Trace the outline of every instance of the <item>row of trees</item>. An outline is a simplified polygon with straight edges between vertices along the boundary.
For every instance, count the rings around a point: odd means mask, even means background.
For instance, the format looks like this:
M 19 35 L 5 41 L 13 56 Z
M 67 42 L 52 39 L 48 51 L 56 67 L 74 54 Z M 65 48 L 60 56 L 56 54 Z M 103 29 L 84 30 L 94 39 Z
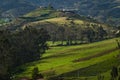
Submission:
M 75 45 L 78 41 L 81 42 L 79 41 L 92 42 L 102 40 L 106 38 L 107 37 L 107 33 L 106 29 L 105 31 L 103 27 L 98 25 L 93 25 L 92 27 L 88 26 L 90 25 L 83 27 L 79 25 L 75 25 L 74 23 L 71 24 L 74 24 L 70 26 L 66 25 L 61 26 L 53 25 L 45 28 L 48 30 L 48 31 L 51 37 L 51 42 L 52 40 L 54 44 L 55 41 L 61 41 L 61 45 L 63 45 L 63 41 L 66 41 L 66 44 L 69 45 L 73 44 L 73 40 Z
M 11 32 L 7 30 L 1 30 L 0 33 L 0 78 L 1 78 L 0 80 L 10 80 L 11 73 L 14 68 L 15 67 L 23 64 L 29 62 L 34 61 L 40 59 L 40 56 L 44 53 L 47 48 L 47 46 L 46 41 L 50 38 L 46 30 L 42 29 L 44 28 L 40 29 L 30 28 L 27 27 L 23 30 L 19 31 Z

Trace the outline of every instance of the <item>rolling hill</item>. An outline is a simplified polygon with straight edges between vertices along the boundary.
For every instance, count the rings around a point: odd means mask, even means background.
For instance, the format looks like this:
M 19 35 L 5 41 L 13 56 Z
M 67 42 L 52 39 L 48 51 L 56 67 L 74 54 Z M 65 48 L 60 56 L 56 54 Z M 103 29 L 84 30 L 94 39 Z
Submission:
M 36 67 L 38 67 L 40 71 L 45 77 L 48 80 L 59 80 L 55 78 L 62 77 L 65 79 L 63 80 L 83 80 L 87 78 L 87 80 L 97 80 L 97 76 L 100 74 L 103 75 L 105 80 L 109 80 L 110 78 L 110 72 L 111 68 L 115 65 L 117 66 L 120 65 L 120 58 L 117 56 L 120 55 L 119 50 L 120 49 L 116 48 L 117 45 L 115 40 L 120 38 L 114 38 L 116 39 L 104 40 L 106 41 L 97 42 L 90 44 L 86 44 L 75 46 L 71 46 L 65 47 L 67 46 L 59 47 L 50 47 L 50 49 L 45 52 L 47 53 L 45 53 L 40 61 L 36 61 L 31 63 L 29 63 L 17 68 L 16 72 L 20 70 L 24 70 L 23 71 L 19 73 L 19 71 L 16 75 L 15 74 L 16 78 L 25 76 L 27 77 L 31 77 L 31 73 L 33 68 Z
M 64 17 L 68 18 L 68 22 L 70 18 L 71 19 L 76 19 L 92 22 L 98 22 L 94 19 L 89 17 L 81 16 L 72 11 L 65 11 L 57 10 L 53 8 L 49 7 L 51 8 L 47 7 L 41 7 L 43 8 L 38 8 L 22 16 L 18 18 L 12 22 L 11 21 L 12 26 L 14 26 L 18 24 L 20 25 L 21 24 L 22 25 L 18 27 L 20 27 L 24 26 L 27 22 L 28 24 L 34 22 L 32 23 L 39 21 L 37 22 L 41 21 L 39 22 L 43 21 L 42 22 L 44 21 L 45 23 L 47 19 L 58 18 L 58 19 L 62 17 Z M 22 24 L 20 23 L 24 22 L 24 24 Z M 67 22 L 67 19 L 66 20 Z M 17 30 L 17 27 L 16 28 Z
M 1 52 L 7 52 L 6 51 L 9 47 L 6 47 L 7 42 L 11 42 L 10 47 L 10 54 L 13 54 L 11 64 L 14 59 L 14 54 L 19 63 L 19 53 L 20 55 L 20 61 L 22 65 L 16 67 L 10 71 L 9 78 L 13 78 L 13 80 L 17 80 L 20 78 L 32 78 L 32 74 L 34 67 L 38 68 L 38 72 L 42 74 L 45 80 L 97 80 L 100 78 L 104 78 L 104 80 L 111 80 L 111 70 L 114 66 L 120 69 L 120 30 L 116 27 L 112 26 L 120 26 L 120 0 L 0 0 L 3 3 L 0 3 L 0 31 L 7 29 L 6 32 L 10 30 L 10 36 L 6 35 L 4 40 L 4 33 L 1 39 L 2 43 L 1 44 Z M 25 64 L 23 61 L 27 62 L 28 57 L 31 59 L 35 53 L 39 53 L 40 51 L 44 53 L 45 49 L 45 54 L 39 54 L 35 56 L 39 58 L 39 55 L 42 55 L 39 60 Z M 9 55 L 5 55 L 5 59 L 1 57 L 3 61 L 9 58 Z M 12 18 L 12 21 L 4 22 L 10 19 L 7 18 Z M 7 70 L 6 68 L 6 75 L 9 70 L 9 65 Z M 47 38 L 49 40 L 45 43 L 43 42 Z M 35 37 L 35 41 L 33 40 L 31 36 Z M 38 44 L 42 41 L 44 44 Z M 48 45 L 47 50 L 46 51 L 46 45 Z M 20 45 L 21 50 L 20 48 L 16 45 Z M 15 48 L 11 46 L 14 44 Z M 43 49 L 39 50 L 41 46 Z M 24 43 L 28 43 L 25 46 Z M 35 43 L 38 46 L 34 46 Z M 17 65 L 16 62 L 15 60 L 15 65 Z M 118 69 L 119 74 L 120 76 L 120 72 Z M 33 36 L 32 34 L 37 34 Z M 20 36 L 21 37 L 17 37 L 17 35 Z M 5 47 L 4 51 L 3 50 L 4 46 Z M 29 57 L 29 53 L 31 54 Z M 7 65 L 7 61 L 5 65 Z M 33 50 L 36 49 L 38 50 Z M 33 33 L 32 32 L 33 29 Z
M 44 7 L 38 8 L 26 14 L 19 18 L 19 19 L 23 19 L 24 20 L 32 23 L 33 22 L 47 22 L 48 20 L 48 23 L 51 19 L 54 20 L 52 19 L 57 19 L 58 17 L 58 19 L 62 17 L 66 17 L 66 20 L 65 18 L 63 19 L 67 21 L 74 20 L 83 20 L 83 22 L 92 22 L 98 24 L 102 24 L 95 19 L 90 17 L 88 17 L 82 16 L 78 14 L 73 11 L 66 11 L 54 9 L 54 7 L 50 6 L 46 7 Z M 58 23 L 60 22 L 59 20 Z
M 120 1 L 118 0 L 106 0 L 108 1 L 102 0 L 98 0 L 92 1 L 94 0 L 90 1 L 92 0 L 74 0 L 76 1 L 71 0 L 67 1 L 63 1 L 63 2 L 59 0 L 53 0 L 55 1 L 50 2 L 52 1 L 48 2 L 50 3 L 56 7 L 59 8 L 63 7 L 61 8 L 64 9 L 69 9 L 67 10 L 72 9 L 77 9 L 77 12 L 82 15 L 87 16 L 91 16 L 95 18 L 101 22 L 106 22 L 114 24 L 118 24 L 120 23 L 119 21 L 120 17 L 119 12 L 120 14 L 120 6 L 119 8 L 120 4 Z M 47 2 L 50 0 L 46 0 L 46 5 L 47 3 Z M 45 4 L 45 1 L 44 2 Z M 59 4 L 56 4 L 57 3 Z
M 38 8 L 26 14 L 21 17 L 18 18 L 9 24 L 4 26 L 6 27 L 5 28 L 12 30 L 20 30 L 25 28 L 26 27 L 44 28 L 46 28 L 50 35 L 53 35 L 54 31 L 55 33 L 57 29 L 58 30 L 59 27 L 63 27 L 66 31 L 67 29 L 67 28 L 71 30 L 73 31 L 71 32 L 73 32 L 75 28 L 79 30 L 79 31 L 75 33 L 77 35 L 76 33 L 80 33 L 82 29 L 83 30 L 88 30 L 88 29 L 92 30 L 96 32 L 99 30 L 98 28 L 102 27 L 104 32 L 105 29 L 105 31 L 108 35 L 108 37 L 113 37 L 115 33 L 117 30 L 116 28 L 112 27 L 109 25 L 101 23 L 94 19 L 90 17 L 81 16 L 72 11 L 65 11 L 57 10 L 50 6 L 48 7 L 46 7 Z M 109 34 L 113 34 L 112 36 Z
M 0 16 L 3 17 L 11 18 L 15 18 L 29 12 L 35 9 L 37 7 L 28 1 L 22 0 L 0 0 L 1 4 L 0 2 Z
M 100 22 L 104 22 L 107 23 L 105 22 L 112 24 L 119 25 L 120 17 L 120 6 L 119 8 L 120 4 L 120 0 L 68 0 L 70 1 L 64 0 L 51 0 L 53 1 L 49 0 L 33 0 L 35 1 L 31 0 L 11 0 L 7 1 L 5 0 L 1 0 L 2 2 L 2 3 L 0 7 L 0 9 L 4 9 L 2 11 L 3 15 L 7 13 L 10 14 L 17 15 L 17 17 L 19 13 L 19 16 L 24 14 L 34 9 L 34 8 L 38 8 L 40 6 L 48 6 L 50 4 L 54 7 L 59 10 L 59 9 L 63 10 L 61 9 L 68 10 L 74 10 L 81 15 L 88 16 L 90 16 L 100 21 Z M 10 7 L 6 7 L 6 5 L 8 6 Z
M 18 32 L 22 29 L 24 29 L 27 27 L 33 27 L 38 29 L 42 28 L 48 31 L 48 33 L 51 37 L 47 43 L 49 45 L 49 49 L 43 55 L 40 60 L 25 64 L 16 68 L 12 73 L 13 76 L 12 76 L 15 80 L 21 77 L 27 77 L 31 78 L 33 68 L 37 66 L 39 70 L 42 74 L 46 80 L 58 80 L 58 78 L 66 80 L 98 80 L 98 77 L 102 75 L 102 77 L 103 75 L 105 80 L 110 80 L 111 76 L 110 73 L 113 66 L 115 66 L 120 67 L 120 52 L 118 46 L 120 46 L 116 43 L 116 39 L 119 40 L 119 38 L 109 39 L 115 37 L 117 37 L 116 32 L 120 33 L 116 27 L 113 27 L 102 22 L 107 22 L 112 24 L 119 25 L 119 21 L 120 17 L 119 12 L 119 0 L 114 0 L 116 1 L 111 0 L 105 1 L 107 0 L 68 0 L 70 1 L 64 0 L 65 1 L 57 0 L 43 0 L 45 1 L 39 0 L 12 0 L 6 1 L 0 0 L 4 2 L 0 5 L 1 9 L 2 7 L 1 12 L 2 16 L 7 17 L 11 17 L 11 15 L 16 18 L 12 22 L 4 24 L 1 28 L 2 29 L 7 29 L 13 31 Z M 43 6 L 47 6 L 48 7 L 43 7 Z M 3 23 L 2 20 L 1 23 Z M 84 17 L 87 16 L 89 17 Z M 104 40 L 107 39 L 109 40 Z

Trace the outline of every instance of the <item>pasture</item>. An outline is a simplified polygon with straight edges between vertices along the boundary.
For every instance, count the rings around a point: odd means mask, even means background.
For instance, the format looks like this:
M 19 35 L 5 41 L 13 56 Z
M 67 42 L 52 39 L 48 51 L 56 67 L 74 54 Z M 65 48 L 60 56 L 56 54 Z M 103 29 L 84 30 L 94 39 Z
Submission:
M 77 80 L 79 78 L 84 80 L 84 79 L 88 78 L 88 80 L 97 80 L 97 76 L 100 74 L 104 75 L 106 79 L 104 80 L 109 80 L 110 76 L 110 70 L 111 70 L 113 66 L 119 66 L 120 64 L 120 59 L 118 56 L 120 53 L 119 49 L 117 48 L 117 44 L 115 40 L 120 38 L 116 38 L 114 39 L 106 40 L 98 42 L 87 44 L 78 45 L 70 46 L 66 46 L 50 47 L 42 57 L 41 60 L 25 64 L 25 65 L 18 67 L 16 71 L 20 70 L 18 69 L 23 69 L 23 71 L 18 73 L 17 72 L 15 76 L 18 77 L 16 78 L 25 76 L 27 77 L 31 77 L 31 74 L 34 67 L 38 67 L 41 74 L 42 73 L 45 77 L 46 78 L 54 76 L 65 77 L 66 80 L 73 80 L 74 77 L 78 78 L 74 80 Z

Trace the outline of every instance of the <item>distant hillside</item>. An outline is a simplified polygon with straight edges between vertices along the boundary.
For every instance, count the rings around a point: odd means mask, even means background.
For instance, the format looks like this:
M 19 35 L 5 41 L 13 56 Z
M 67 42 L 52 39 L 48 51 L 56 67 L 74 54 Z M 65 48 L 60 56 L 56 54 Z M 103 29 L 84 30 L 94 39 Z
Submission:
M 0 16 L 5 17 L 7 17 L 10 18 L 8 17 L 12 18 L 10 17 L 14 18 L 22 15 L 31 11 L 32 10 L 33 10 L 37 7 L 28 1 L 22 0 L 0 0 L 1 4 L 0 2 L 0 13 L 1 11 Z
M 101 23 L 94 19 L 90 17 L 81 16 L 72 11 L 65 11 L 57 10 L 52 7 L 48 6 L 50 7 L 39 8 L 31 12 L 24 15 L 25 16 L 18 18 L 24 21 L 22 25 L 20 23 L 20 27 L 16 27 L 15 25 L 15 28 L 20 29 L 24 29 L 26 27 L 30 27 L 43 28 L 47 29 L 47 30 L 51 37 L 52 35 L 52 39 L 55 39 L 54 36 L 55 36 L 54 33 L 56 33 L 56 38 L 58 41 L 59 39 L 58 37 L 57 39 L 57 35 L 60 36 L 58 30 L 62 28 L 66 33 L 64 35 L 67 37 L 66 35 L 69 34 L 67 35 L 71 36 L 75 35 L 79 37 L 76 38 L 81 38 L 81 36 L 87 36 L 89 37 L 90 35 L 87 34 L 96 34 L 90 36 L 94 36 L 98 34 L 104 35 L 105 36 L 104 38 L 106 37 L 111 38 L 109 37 L 113 37 L 115 36 L 115 32 L 117 31 L 116 29 L 108 25 Z M 18 21 L 16 22 L 21 22 L 19 21 Z M 103 32 L 98 32 L 101 31 Z M 82 34 L 84 35 L 81 35 Z
M 70 1 L 66 0 L 11 0 L 5 1 L 7 0 L 0 0 L 3 2 L 1 3 L 0 4 L 0 11 L 2 15 L 3 13 L 3 16 L 9 15 L 18 16 L 22 15 L 30 11 L 31 11 L 39 6 L 48 6 L 50 3 L 54 8 L 59 9 L 70 10 L 74 10 L 80 14 L 81 15 L 94 17 L 95 18 L 102 22 L 113 24 L 115 24 L 119 25 L 120 21 L 120 1 L 118 0 L 68 0 Z
M 38 8 L 26 14 L 19 18 L 26 20 L 33 21 L 37 21 L 47 19 L 61 17 L 66 17 L 70 18 L 79 19 L 91 21 L 95 21 L 93 22 L 97 21 L 96 22 L 98 21 L 90 17 L 81 16 L 73 11 L 69 11 L 57 10 L 52 7 L 53 6 L 47 6 L 49 7 L 44 7 Z
M 3 3 L 0 3 L 0 9 L 2 9 L 2 14 L 5 15 L 6 13 L 11 14 L 15 16 L 18 16 L 28 12 L 32 10 L 37 7 L 42 6 L 48 6 L 50 3 L 54 8 L 58 9 L 71 10 L 77 10 L 78 13 L 82 15 L 89 16 L 93 17 L 99 20 L 99 21 L 106 22 L 112 24 L 114 24 L 119 25 L 120 21 L 120 0 L 68 0 L 70 1 L 66 0 L 8 0 L 10 1 L 4 0 L 0 0 Z
M 51 0 L 53 1 L 49 0 L 43 0 L 45 1 L 41 0 L 38 0 L 40 1 L 36 1 L 38 3 L 35 3 L 35 1 L 33 3 L 41 5 L 45 6 L 50 4 L 54 6 L 55 8 L 62 9 L 70 10 L 73 9 L 77 10 L 78 8 L 78 11 L 77 12 L 82 15 L 89 16 L 91 16 L 99 20 L 99 21 L 106 22 L 114 24 L 119 24 L 120 22 L 119 23 L 120 19 L 120 13 L 119 15 L 120 11 L 120 0 L 68 0 L 70 1 L 66 0 L 62 0 L 64 1 L 58 0 Z
M 47 30 L 51 37 L 51 40 L 54 41 L 54 39 L 58 41 L 58 40 L 68 40 L 69 38 L 69 42 L 71 40 L 77 39 L 75 40 L 80 40 L 81 38 L 88 42 L 90 41 L 91 42 L 97 41 L 102 39 L 111 38 L 115 37 L 116 35 L 117 29 L 108 25 L 101 23 L 94 19 L 90 17 L 81 16 L 72 11 L 65 11 L 57 10 L 50 6 L 48 7 L 44 7 L 36 9 L 28 13 L 23 16 L 18 18 L 10 23 L 11 24 L 7 24 L 2 28 L 6 28 L 12 30 L 12 31 L 24 29 L 26 27 L 34 27 L 40 29 L 38 28 L 43 28 Z M 64 32 L 64 39 L 61 37 L 62 38 L 57 37 L 63 35 L 61 34 L 61 30 L 63 30 L 62 33 L 63 33 Z M 76 38 L 73 37 L 75 36 Z M 92 39 L 93 38 L 95 39 Z
M 48 33 L 50 36 L 51 37 L 50 39 L 54 44 L 54 41 L 61 41 L 63 44 L 63 40 L 64 41 L 68 42 L 65 44 L 72 45 L 77 44 L 76 40 L 77 41 L 82 41 L 86 43 L 88 43 L 102 40 L 119 36 L 119 32 L 117 28 L 109 25 L 105 24 L 99 22 L 93 18 L 89 17 L 81 16 L 72 11 L 68 11 L 58 10 L 55 9 L 51 6 L 47 6 L 49 7 L 41 7 L 34 10 L 26 14 L 21 17 L 17 18 L 13 21 L 4 25 L 5 26 L 1 26 L 2 28 L 0 29 L 7 29 L 13 31 L 18 31 L 26 28 L 27 27 L 33 27 L 38 29 L 42 28 L 48 31 Z M 75 43 L 72 42 L 75 41 Z
M 96 20 L 90 17 L 80 16 L 81 15 L 74 13 L 76 12 L 70 11 L 65 11 L 57 10 L 52 7 L 41 7 L 43 8 L 38 8 L 26 14 L 21 17 L 18 18 L 12 22 L 8 25 L 6 26 L 10 26 L 7 28 L 11 29 L 12 28 L 17 29 L 23 26 L 34 23 L 39 23 L 41 26 L 41 22 L 47 23 L 50 22 L 50 23 L 52 22 L 53 24 L 57 24 L 53 22 L 55 21 L 56 23 L 56 20 L 58 24 L 62 23 L 63 21 L 64 25 L 71 25 L 73 21 L 73 25 L 75 26 L 77 24 L 83 25 L 84 24 L 86 25 L 88 23 L 94 23 L 99 25 L 100 23 Z M 66 24 L 66 23 L 70 23 L 71 24 Z M 79 22 L 80 20 L 80 24 Z M 81 22 L 82 20 L 82 24 Z M 45 26 L 44 24 L 43 26 Z

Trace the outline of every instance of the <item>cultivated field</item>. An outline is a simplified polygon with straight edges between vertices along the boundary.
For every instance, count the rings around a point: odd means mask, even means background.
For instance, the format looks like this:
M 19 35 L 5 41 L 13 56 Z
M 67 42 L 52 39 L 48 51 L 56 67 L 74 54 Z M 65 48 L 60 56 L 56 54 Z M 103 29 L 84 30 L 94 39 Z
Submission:
M 29 63 L 18 68 L 17 71 L 20 69 L 20 70 L 24 70 L 23 71 L 16 74 L 16 77 L 20 77 L 25 76 L 31 77 L 31 73 L 34 67 L 38 67 L 40 71 L 46 78 L 56 76 L 63 77 L 67 80 L 98 80 L 97 77 L 100 74 L 104 76 L 105 80 L 109 80 L 110 78 L 110 70 L 111 70 L 113 66 L 117 66 L 120 65 L 120 59 L 118 55 L 120 54 L 120 52 L 118 48 L 117 47 L 116 39 L 119 39 L 120 38 L 115 38 L 115 39 L 105 40 L 106 41 L 97 42 L 89 44 L 85 44 L 73 46 L 68 46 L 50 47 L 46 52 L 42 57 L 43 58 L 39 61 L 37 61 L 30 63 Z

